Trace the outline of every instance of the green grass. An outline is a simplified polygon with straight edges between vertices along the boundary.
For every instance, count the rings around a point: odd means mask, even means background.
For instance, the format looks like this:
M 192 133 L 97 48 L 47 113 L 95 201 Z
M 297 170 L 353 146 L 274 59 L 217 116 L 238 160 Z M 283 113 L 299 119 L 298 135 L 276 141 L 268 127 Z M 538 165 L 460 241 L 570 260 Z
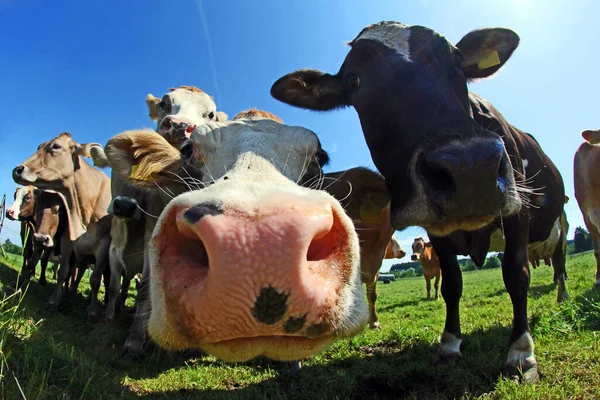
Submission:
M 461 306 L 461 316 L 464 339 L 464 358 L 457 367 L 431 367 L 444 321 L 444 301 L 425 301 L 425 284 L 422 277 L 401 279 L 388 285 L 380 284 L 378 306 L 382 327 L 382 331 L 366 331 L 355 338 L 338 342 L 327 351 L 312 359 L 304 361 L 303 369 L 294 376 L 283 363 L 260 359 L 242 364 L 223 363 L 210 356 L 167 352 L 154 348 L 140 361 L 128 361 L 120 358 L 121 347 L 126 337 L 133 310 L 128 309 L 118 317 L 115 325 L 89 324 L 84 320 L 89 284 L 84 277 L 79 294 L 70 298 L 63 311 L 55 315 L 44 311 L 43 307 L 54 286 L 42 287 L 34 280 L 25 296 L 16 295 L 0 303 L 0 398 L 59 399 L 160 398 L 291 398 L 363 399 L 368 398 L 488 398 L 531 399 L 600 398 L 600 292 L 592 288 L 595 269 L 592 254 L 568 260 L 568 287 L 572 302 L 556 304 L 556 288 L 552 283 L 552 269 L 544 266 L 532 271 L 529 312 L 542 383 L 529 386 L 520 386 L 501 376 L 512 315 L 510 300 L 504 289 L 500 269 L 464 273 L 464 288 Z M 0 256 L 0 285 L 4 294 L 12 293 L 21 259 L 14 257 L 7 261 Z M 132 293 L 127 305 L 134 305 Z

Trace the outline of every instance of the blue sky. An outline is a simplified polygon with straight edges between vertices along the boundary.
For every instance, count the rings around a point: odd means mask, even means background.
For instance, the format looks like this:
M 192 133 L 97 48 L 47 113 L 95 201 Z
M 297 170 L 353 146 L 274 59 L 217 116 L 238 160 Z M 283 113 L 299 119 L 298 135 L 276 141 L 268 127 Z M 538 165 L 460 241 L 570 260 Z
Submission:
M 254 1 L 146 0 L 116 1 L 34 1 L 0 0 L 2 45 L 0 49 L 3 107 L 0 117 L 0 190 L 11 204 L 15 187 L 10 170 L 34 152 L 38 144 L 68 130 L 78 142 L 104 142 L 123 130 L 152 126 L 143 100 L 148 92 L 160 97 L 172 86 L 196 85 L 215 97 L 218 107 L 232 116 L 242 109 L 256 107 L 273 112 L 289 124 L 302 125 L 316 132 L 332 159 L 329 172 L 360 165 L 373 167 L 354 109 L 320 114 L 290 107 L 271 98 L 268 90 L 276 79 L 293 70 L 311 67 L 336 73 L 349 49 L 343 42 L 353 39 L 364 26 L 386 19 L 433 28 L 455 43 L 471 29 L 496 26 L 512 28 L 521 36 L 521 44 L 505 67 L 495 77 L 471 85 L 471 89 L 494 103 L 511 123 L 533 134 L 561 171 L 571 200 L 566 207 L 571 229 L 584 223 L 573 195 L 572 162 L 583 129 L 598 128 L 598 50 L 600 3 L 590 0 L 480 0 L 356 1 L 344 0 Z M 407 250 L 414 237 L 426 234 L 420 228 L 395 233 Z M 7 222 L 0 238 L 18 241 L 18 223 Z M 394 262 L 385 261 L 383 271 Z

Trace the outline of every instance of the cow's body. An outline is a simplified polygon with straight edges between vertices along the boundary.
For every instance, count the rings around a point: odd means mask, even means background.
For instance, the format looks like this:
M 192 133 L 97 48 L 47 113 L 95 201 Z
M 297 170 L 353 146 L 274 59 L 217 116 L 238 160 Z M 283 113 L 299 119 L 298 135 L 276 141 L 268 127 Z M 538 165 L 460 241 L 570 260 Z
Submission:
M 411 260 L 420 262 L 423 269 L 424 277 L 426 284 L 427 299 L 431 299 L 431 280 L 435 279 L 434 283 L 435 295 L 434 299 L 439 300 L 439 281 L 441 278 L 441 270 L 439 260 L 433 247 L 430 242 L 427 243 L 420 237 L 414 240 L 412 247 L 413 253 L 411 257 Z
M 35 231 L 35 195 L 33 186 L 24 186 L 22 187 L 17 187 L 14 196 L 14 201 L 12 205 L 6 209 L 6 217 L 14 221 L 20 221 L 20 235 L 23 252 L 23 259 L 19 282 L 19 287 L 21 287 L 29 281 L 30 277 L 35 275 L 35 266 L 38 260 L 35 260 L 34 269 L 28 268 L 27 265 L 33 254 L 33 235 Z M 40 277 L 40 284 L 46 285 L 45 273 L 42 273 Z
M 69 133 L 64 132 L 55 138 L 40 145 L 34 154 L 13 170 L 13 180 L 17 183 L 32 185 L 47 191 L 55 191 L 62 199 L 67 209 L 66 220 L 68 228 L 68 240 L 61 240 L 61 258 L 57 281 L 57 287 L 47 303 L 50 309 L 57 310 L 61 302 L 64 286 L 67 282 L 71 268 L 72 242 L 83 234 L 90 223 L 98 221 L 101 217 L 107 214 L 107 208 L 110 202 L 110 182 L 108 176 L 85 162 L 81 156 L 89 157 L 91 149 L 101 145 L 95 144 L 82 145 L 74 141 Z
M 471 31 L 455 45 L 429 28 L 387 21 L 365 27 L 351 43 L 351 50 L 336 75 L 305 69 L 288 74 L 274 83 L 271 92 L 275 98 L 293 105 L 314 110 L 324 110 L 352 106 L 357 111 L 365 138 L 375 165 L 385 178 L 391 198 L 391 218 L 394 228 L 403 229 L 409 226 L 424 226 L 439 258 L 443 276 L 442 295 L 446 302 L 446 323 L 436 361 L 444 362 L 461 357 L 461 339 L 459 315 L 459 303 L 462 292 L 462 278 L 456 255 L 469 255 L 480 266 L 488 252 L 491 232 L 501 227 L 505 230 L 506 244 L 502 266 L 504 282 L 513 304 L 514 318 L 506 367 L 510 374 L 523 374 L 524 379 L 533 381 L 539 378 L 527 317 L 527 295 L 529 284 L 527 244 L 546 241 L 562 211 L 565 193 L 560 173 L 532 136 L 512 126 L 491 104 L 469 91 L 467 81 L 491 76 L 508 60 L 519 43 L 518 34 L 502 27 Z M 561 246 L 557 246 L 553 255 L 561 284 L 564 288 L 564 257 Z
M 595 286 L 600 288 L 600 174 L 598 174 L 600 166 L 600 130 L 586 130 L 581 133 L 585 140 L 580 146 L 577 151 L 574 158 L 574 179 L 575 195 L 580 209 L 583 215 L 585 224 L 593 242 L 597 268 L 595 279 Z
M 322 187 L 341 203 L 346 213 L 352 220 L 359 239 L 361 259 L 360 267 L 362 281 L 366 286 L 369 314 L 369 327 L 377 330 L 380 326 L 376 310 L 377 293 L 376 288 L 380 268 L 388 247 L 392 242 L 393 229 L 390 224 L 389 211 L 389 196 L 385 187 L 385 182 L 382 176 L 366 168 L 354 168 L 344 171 L 325 174 Z M 392 247 L 391 256 L 404 256 L 401 254 L 394 254 Z

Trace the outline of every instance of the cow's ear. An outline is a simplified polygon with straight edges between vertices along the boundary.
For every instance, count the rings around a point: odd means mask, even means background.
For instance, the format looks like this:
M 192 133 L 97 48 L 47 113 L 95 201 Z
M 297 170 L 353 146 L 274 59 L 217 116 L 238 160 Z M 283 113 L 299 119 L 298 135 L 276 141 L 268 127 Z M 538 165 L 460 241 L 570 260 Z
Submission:
M 110 139 L 105 146 L 105 154 L 115 173 L 125 180 L 141 187 L 152 187 L 157 185 L 165 185 L 174 179 L 172 174 L 181 168 L 181 161 L 180 152 L 168 143 L 166 139 L 151 130 L 136 130 L 124 132 Z
M 156 121 L 158 117 L 158 104 L 159 104 L 161 100 L 155 97 L 151 94 L 148 94 L 145 101 L 148 107 L 149 113 L 149 117 L 150 117 L 152 121 Z
M 99 143 L 91 143 L 83 144 L 75 143 L 74 145 L 74 149 L 73 154 L 77 156 L 82 156 L 87 158 L 91 158 L 92 157 L 91 152 L 95 150 L 92 149 L 97 148 L 102 149 L 102 145 Z
M 286 75 L 280 78 L 272 85 L 271 94 L 275 99 L 294 106 L 307 109 L 322 111 L 346 106 L 344 90 L 342 83 L 338 77 L 316 70 L 304 69 Z
M 474 79 L 487 77 L 499 70 L 510 57 L 519 44 L 520 40 L 519 36 L 512 30 L 503 28 L 487 28 L 485 29 L 475 30 L 470 32 L 459 41 L 456 46 L 460 51 L 460 55 L 458 63 L 464 74 L 467 79 Z
M 219 111 L 217 111 L 215 117 L 215 121 L 220 122 L 226 121 L 228 120 L 228 116 L 225 112 Z

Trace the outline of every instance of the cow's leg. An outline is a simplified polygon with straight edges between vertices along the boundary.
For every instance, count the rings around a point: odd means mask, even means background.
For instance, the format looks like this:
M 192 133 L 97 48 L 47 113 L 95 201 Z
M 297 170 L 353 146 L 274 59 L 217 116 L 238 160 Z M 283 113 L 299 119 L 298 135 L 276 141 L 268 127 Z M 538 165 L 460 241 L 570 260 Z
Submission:
M 65 239 L 61 239 L 61 254 L 59 270 L 57 276 L 57 283 L 54 291 L 47 303 L 47 308 L 51 311 L 57 311 L 61 303 L 67 281 L 69 278 L 71 269 L 73 266 L 74 260 L 74 256 L 72 252 L 72 242 L 69 240 L 68 235 L 63 235 Z
M 437 271 L 435 277 L 434 285 L 435 291 L 435 300 L 439 300 L 439 282 L 441 275 L 441 271 Z
M 42 250 L 41 246 L 33 247 L 33 233 L 30 229 L 24 236 L 23 241 L 24 241 L 23 252 L 23 263 L 21 267 L 21 272 L 17 286 L 19 288 L 25 288 L 31 279 L 32 276 L 35 276 L 35 266 L 40 258 L 40 255 Z
M 376 310 L 376 306 L 377 294 L 376 289 L 377 279 L 375 282 L 367 283 L 366 285 L 367 291 L 367 295 L 369 311 L 369 329 L 380 329 L 380 325 L 377 314 Z
M 76 273 L 74 278 L 71 284 L 70 291 L 70 293 L 74 294 L 77 293 L 78 287 L 82 279 L 89 267 L 89 265 L 86 261 L 82 263 L 78 264 L 75 270 Z
M 562 232 L 560 237 L 559 242 L 554 251 L 552 255 L 552 264 L 554 271 L 555 278 L 558 285 L 557 302 L 561 302 L 564 300 L 568 300 L 569 296 L 566 288 L 565 279 L 565 270 L 566 256 L 562 244 Z
M 430 300 L 431 296 L 430 297 L 431 287 L 431 278 L 426 276 L 425 275 L 426 287 L 426 292 L 427 294 L 426 299 L 429 300 Z
M 123 310 L 125 308 L 125 304 L 128 296 L 129 289 L 131 285 L 131 279 L 124 275 L 122 278 L 122 281 L 120 295 L 118 305 L 119 309 Z
M 41 268 L 39 281 L 40 285 L 45 286 L 46 286 L 47 282 L 46 277 L 46 271 L 48 263 L 48 260 L 52 251 L 52 248 L 45 248 L 43 251 L 41 261 Z
M 430 239 L 438 256 L 440 263 L 442 278 L 441 292 L 446 304 L 446 318 L 444 330 L 441 337 L 441 342 L 436 356 L 434 360 L 434 364 L 446 363 L 448 362 L 452 363 L 461 359 L 461 352 L 462 336 L 460 328 L 459 305 L 460 299 L 462 295 L 462 275 L 459 265 L 447 239 L 430 236 Z
M 596 267 L 597 267 L 594 286 L 600 289 L 600 234 L 598 230 L 600 227 L 596 227 L 594 223 L 587 217 L 586 213 L 584 213 L 584 221 L 590 235 L 592 239 L 594 249 L 594 253 L 596 261 Z M 591 208 L 590 212 L 595 212 L 595 210 Z
M 106 322 L 111 322 L 114 320 L 116 305 L 121 288 L 121 277 L 123 274 L 123 269 L 120 258 L 118 256 L 116 247 L 111 243 L 109 253 L 109 264 L 111 271 L 111 280 L 107 294 L 108 300 L 106 308 L 105 319 Z
M 513 377 L 522 374 L 523 381 L 532 382 L 539 379 L 534 351 L 534 343 L 529 330 L 527 315 L 527 297 L 530 281 L 530 273 L 526 249 L 529 233 L 529 217 L 520 215 L 503 220 L 506 240 L 504 257 L 502 263 L 502 269 L 503 279 L 513 305 L 513 325 L 509 343 L 509 350 L 506 362 L 506 372 Z
M 147 326 L 151 309 L 150 298 L 150 266 L 148 252 L 144 252 L 144 263 L 141 282 L 138 286 L 138 294 L 136 300 L 136 311 L 128 337 L 124 345 L 123 352 L 123 357 L 133 358 L 137 358 L 142 355 L 144 346 L 147 339 Z
M 53 273 L 53 279 L 56 280 L 57 280 L 57 275 L 59 267 L 60 266 L 56 264 L 58 263 L 53 263 L 52 269 Z
M 96 261 L 90 279 L 90 285 L 91 289 L 90 298 L 90 304 L 88 310 L 88 320 L 93 321 L 97 321 L 101 313 L 101 305 L 99 299 L 99 291 L 103 274 L 109 263 L 109 253 L 110 239 L 104 238 L 97 245 L 95 249 L 94 254 Z M 108 284 L 106 281 L 105 286 Z

